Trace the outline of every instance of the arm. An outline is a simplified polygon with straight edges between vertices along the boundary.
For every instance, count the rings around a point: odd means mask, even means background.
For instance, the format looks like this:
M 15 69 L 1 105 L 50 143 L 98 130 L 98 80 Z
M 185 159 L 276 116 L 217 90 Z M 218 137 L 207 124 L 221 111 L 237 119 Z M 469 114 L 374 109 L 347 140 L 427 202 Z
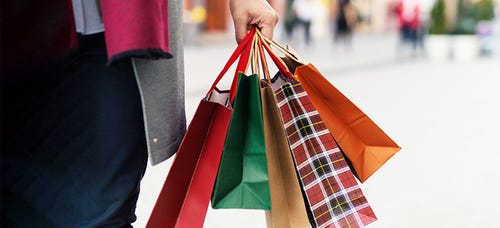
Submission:
M 269 38 L 272 38 L 274 28 L 278 22 L 279 16 L 269 4 L 266 0 L 230 0 L 230 9 L 234 24 L 235 28 L 235 36 L 238 43 L 244 38 L 247 33 L 249 26 L 253 25 L 257 25 L 261 30 L 263 35 Z

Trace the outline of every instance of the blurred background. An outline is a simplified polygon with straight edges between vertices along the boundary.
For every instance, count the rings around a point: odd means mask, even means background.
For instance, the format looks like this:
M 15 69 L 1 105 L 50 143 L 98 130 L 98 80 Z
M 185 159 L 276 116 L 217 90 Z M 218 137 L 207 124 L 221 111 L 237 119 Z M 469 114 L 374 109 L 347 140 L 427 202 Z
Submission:
M 403 148 L 399 152 L 361 186 L 379 220 L 367 227 L 377 228 L 468 227 L 499 228 L 497 217 L 500 213 L 500 118 L 500 0 L 268 0 L 281 16 L 274 34 L 275 40 L 296 50 L 302 58 L 316 66 L 331 82 L 356 104 Z M 184 0 L 184 13 L 186 96 L 186 114 L 189 122 L 202 98 L 236 46 L 233 26 L 228 7 L 228 0 Z M 149 166 L 142 182 L 142 189 L 138 204 L 136 228 L 145 226 L 173 159 L 156 166 Z M 266 227 L 264 212 L 253 210 L 214 210 L 209 208 L 204 227 Z
M 297 0 L 268 0 L 281 16 L 280 24 L 275 35 L 276 40 L 290 44 L 296 48 L 306 45 L 322 45 L 333 43 L 346 49 L 353 48 L 352 40 L 357 36 L 372 34 L 398 33 L 401 46 L 396 47 L 398 52 L 411 52 L 399 54 L 409 54 L 431 58 L 474 58 L 479 52 L 480 56 L 491 56 L 494 49 L 498 49 L 498 40 L 499 26 L 495 16 L 498 12 L 499 0 Z M 231 35 L 233 29 L 227 2 L 223 0 L 185 0 L 185 21 L 186 45 L 197 44 L 208 41 L 206 36 Z M 465 56 L 465 52 L 469 52 L 470 56 Z

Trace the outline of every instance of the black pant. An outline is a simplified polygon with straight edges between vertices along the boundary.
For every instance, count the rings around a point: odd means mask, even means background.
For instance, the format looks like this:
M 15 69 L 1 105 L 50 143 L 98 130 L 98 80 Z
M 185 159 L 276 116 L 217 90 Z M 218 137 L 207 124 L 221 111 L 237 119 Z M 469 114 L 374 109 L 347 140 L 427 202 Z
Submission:
M 130 59 L 123 60 L 112 66 L 106 66 L 106 54 L 103 34 L 81 37 L 79 48 L 69 56 L 51 65 L 31 66 L 2 74 L 1 198 L 1 227 L 126 227 L 135 221 L 135 207 L 139 192 L 139 185 L 147 164 L 147 152 L 140 96 L 131 64 Z
M 302 26 L 303 26 L 304 32 L 304 40 L 307 45 L 309 45 L 311 41 L 311 20 L 307 20 L 297 19 L 296 24 Z

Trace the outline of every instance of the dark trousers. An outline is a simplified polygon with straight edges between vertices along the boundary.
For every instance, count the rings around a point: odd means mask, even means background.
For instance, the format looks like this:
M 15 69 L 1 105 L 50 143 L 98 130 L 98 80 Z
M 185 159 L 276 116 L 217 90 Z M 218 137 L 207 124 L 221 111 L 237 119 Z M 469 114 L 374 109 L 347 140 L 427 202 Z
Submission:
M 304 40 L 306 45 L 309 45 L 311 41 L 311 22 L 312 21 L 308 20 L 297 19 L 296 24 L 302 26 L 303 26 L 304 32 Z
M 52 64 L 40 66 L 28 66 L 9 72 L 2 72 L 2 87 L 1 186 L 1 227 L 129 227 L 135 220 L 135 209 L 139 191 L 139 185 L 147 164 L 146 144 L 140 96 L 129 58 L 110 66 L 106 66 L 106 54 L 103 34 L 81 36 L 79 48 L 69 56 Z
M 416 48 L 418 39 L 417 29 L 413 28 L 412 27 L 408 25 L 405 25 L 400 28 L 401 37 L 401 41 L 404 43 L 412 44 L 410 45 L 414 48 Z

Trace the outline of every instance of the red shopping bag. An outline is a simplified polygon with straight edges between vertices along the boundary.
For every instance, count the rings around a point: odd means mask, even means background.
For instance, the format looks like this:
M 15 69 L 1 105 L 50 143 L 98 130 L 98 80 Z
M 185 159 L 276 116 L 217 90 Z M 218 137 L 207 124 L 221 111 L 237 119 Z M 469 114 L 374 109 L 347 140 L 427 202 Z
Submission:
M 213 189 L 227 130 L 232 112 L 231 104 L 234 98 L 238 71 L 244 71 L 249 61 L 250 52 L 249 48 L 254 35 L 253 29 L 239 45 L 213 84 L 206 97 L 202 99 L 189 126 L 177 153 L 148 222 L 147 226 L 152 228 L 161 227 L 202 227 Z M 239 55 L 241 55 L 230 91 L 219 91 L 216 86 Z

